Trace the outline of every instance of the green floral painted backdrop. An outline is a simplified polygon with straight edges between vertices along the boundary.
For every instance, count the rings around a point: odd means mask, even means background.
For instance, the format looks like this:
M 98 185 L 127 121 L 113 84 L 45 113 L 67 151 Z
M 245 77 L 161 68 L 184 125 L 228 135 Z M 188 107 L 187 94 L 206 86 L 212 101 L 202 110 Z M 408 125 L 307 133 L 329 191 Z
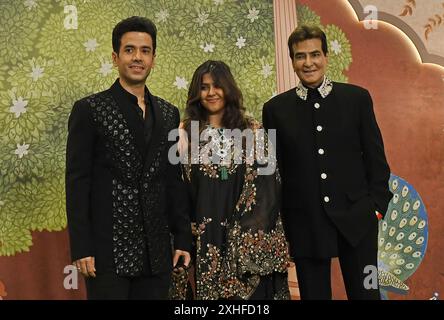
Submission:
M 193 72 L 199 64 L 208 59 L 222 59 L 229 64 L 244 94 L 245 103 L 249 114 L 259 119 L 263 103 L 276 94 L 273 18 L 273 0 L 175 0 L 0 0 L 0 109 L 0 256 L 10 256 L 22 251 L 28 251 L 32 243 L 31 231 L 57 231 L 66 228 L 64 181 L 64 162 L 67 120 L 74 101 L 89 94 L 108 88 L 118 75 L 111 62 L 111 33 L 114 25 L 122 19 L 134 15 L 147 16 L 156 22 L 159 31 L 156 66 L 148 80 L 148 85 L 153 93 L 171 101 L 183 111 L 188 87 Z M 319 17 L 306 6 L 298 6 L 298 24 L 317 24 L 324 28 L 329 40 L 330 56 L 329 76 L 334 80 L 348 82 L 344 73 L 352 61 L 350 44 L 342 30 L 333 25 L 321 26 Z
M 351 45 L 345 34 L 338 26 L 330 24 L 325 26 L 321 24 L 321 17 L 319 16 L 307 6 L 303 5 L 297 5 L 298 25 L 314 25 L 320 27 L 325 33 L 327 38 L 329 51 L 328 55 L 329 59 L 329 63 L 327 72 L 327 76 L 331 79 L 340 82 L 348 82 L 348 78 L 343 72 L 347 71 L 352 61 Z
M 152 92 L 172 102 L 183 110 L 188 86 L 193 72 L 197 66 L 207 59 L 223 59 L 231 66 L 245 96 L 245 102 L 250 114 L 259 118 L 263 103 L 275 93 L 274 41 L 272 0 L 130 0 L 126 1 L 118 0 L 0 0 L 0 225 L 0 256 L 10 256 L 22 251 L 28 251 L 32 245 L 31 231 L 56 231 L 66 228 L 64 181 L 64 161 L 67 120 L 74 101 L 88 94 L 108 88 L 117 76 L 111 61 L 111 32 L 115 24 L 122 19 L 134 15 L 147 16 L 156 22 L 159 31 L 156 67 L 147 82 Z M 77 11 L 77 28 L 73 29 L 72 8 Z

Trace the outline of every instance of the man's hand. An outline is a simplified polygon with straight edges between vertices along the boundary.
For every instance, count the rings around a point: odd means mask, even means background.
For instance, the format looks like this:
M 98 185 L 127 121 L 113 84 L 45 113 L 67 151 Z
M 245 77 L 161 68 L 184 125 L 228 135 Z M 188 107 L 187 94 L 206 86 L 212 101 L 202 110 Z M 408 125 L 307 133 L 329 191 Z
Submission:
M 95 264 L 95 258 L 93 257 L 86 257 L 81 259 L 80 259 L 73 262 L 73 265 L 77 267 L 77 269 L 83 276 L 88 277 L 96 277 L 95 271 L 96 273 Z
M 190 253 L 186 251 L 179 250 L 175 250 L 175 253 L 173 259 L 173 268 L 178 269 L 183 268 L 187 269 L 190 263 L 191 259 Z M 183 264 L 181 263 L 178 264 L 179 259 L 182 260 Z

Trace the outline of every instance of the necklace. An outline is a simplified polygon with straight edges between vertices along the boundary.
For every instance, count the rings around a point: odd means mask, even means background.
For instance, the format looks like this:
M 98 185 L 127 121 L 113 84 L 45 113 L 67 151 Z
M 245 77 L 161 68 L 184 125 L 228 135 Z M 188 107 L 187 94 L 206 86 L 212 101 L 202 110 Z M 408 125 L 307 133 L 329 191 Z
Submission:
M 214 128 L 210 126 L 207 126 L 208 134 L 211 139 L 208 143 L 212 154 L 213 151 L 218 158 L 216 163 L 212 163 L 208 161 L 204 161 L 200 155 L 200 162 L 201 164 L 200 169 L 207 175 L 212 178 L 219 178 L 224 181 L 224 180 L 228 180 L 228 175 L 234 173 L 237 167 L 237 164 L 234 164 L 232 160 L 233 151 L 232 148 L 234 143 L 232 137 L 226 137 L 224 128 Z M 214 159 L 213 154 L 208 155 Z

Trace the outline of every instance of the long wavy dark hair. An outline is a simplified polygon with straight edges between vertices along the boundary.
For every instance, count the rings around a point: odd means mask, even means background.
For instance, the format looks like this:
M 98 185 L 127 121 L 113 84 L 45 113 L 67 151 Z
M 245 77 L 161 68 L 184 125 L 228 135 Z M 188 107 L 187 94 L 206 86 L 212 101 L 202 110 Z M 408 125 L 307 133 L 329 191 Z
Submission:
M 214 81 L 215 85 L 222 89 L 224 94 L 225 104 L 222 120 L 222 127 L 229 129 L 239 129 L 244 130 L 247 126 L 247 120 L 245 116 L 245 108 L 243 105 L 243 98 L 242 93 L 235 80 L 228 65 L 222 61 L 208 60 L 199 66 L 194 73 L 189 89 L 187 102 L 185 112 L 184 128 L 190 135 L 190 127 L 191 121 L 199 121 L 199 128 L 201 132 L 208 124 L 208 113 L 201 103 L 201 90 L 203 75 L 210 74 Z

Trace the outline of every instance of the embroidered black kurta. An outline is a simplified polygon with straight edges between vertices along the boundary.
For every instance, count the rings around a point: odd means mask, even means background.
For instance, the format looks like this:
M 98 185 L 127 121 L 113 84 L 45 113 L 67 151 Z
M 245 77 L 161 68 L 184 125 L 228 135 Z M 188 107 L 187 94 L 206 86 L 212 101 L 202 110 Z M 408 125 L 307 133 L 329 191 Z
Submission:
M 277 171 L 269 175 L 258 175 L 259 165 L 257 161 L 249 164 L 245 161 L 241 164 L 236 164 L 232 161 L 222 169 L 223 164 L 204 164 L 199 160 L 199 164 L 184 165 L 184 176 L 189 186 L 192 202 L 193 220 L 195 224 L 195 261 L 196 299 L 246 299 L 257 296 L 273 299 L 289 299 L 287 277 L 287 269 L 289 261 L 288 248 L 280 218 L 279 206 L 280 196 L 280 179 Z M 266 148 L 263 142 L 260 147 Z M 255 290 L 263 290 L 259 294 Z
M 168 132 L 179 125 L 179 113 L 176 107 L 158 97 L 153 96 L 145 88 L 146 118 L 142 117 L 140 109 L 137 105 L 137 98 L 122 88 L 118 79 L 110 89 L 75 102 L 69 119 L 66 158 L 66 185 L 67 213 L 71 247 L 72 260 L 90 256 L 95 256 L 97 272 L 112 269 L 118 274 L 124 276 L 137 276 L 143 274 L 154 274 L 170 271 L 172 265 L 170 232 L 174 237 L 174 245 L 176 249 L 189 250 L 191 242 L 191 232 L 189 227 L 189 212 L 179 165 L 170 165 L 167 157 L 169 149 L 174 142 L 168 142 Z

